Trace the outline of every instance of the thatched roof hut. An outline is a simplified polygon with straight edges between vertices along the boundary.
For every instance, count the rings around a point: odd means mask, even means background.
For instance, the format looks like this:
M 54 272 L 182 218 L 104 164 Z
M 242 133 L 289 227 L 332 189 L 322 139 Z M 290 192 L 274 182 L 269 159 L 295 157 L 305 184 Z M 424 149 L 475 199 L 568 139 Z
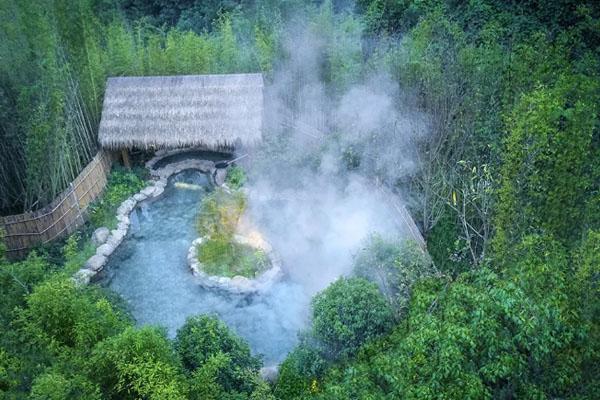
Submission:
M 141 149 L 201 146 L 214 149 L 230 148 L 237 144 L 249 145 L 260 141 L 261 135 L 263 108 L 263 79 L 261 74 L 230 74 L 223 75 L 166 76 L 148 77 L 117 77 L 108 79 L 99 131 L 99 142 L 103 148 L 113 150 L 135 148 Z

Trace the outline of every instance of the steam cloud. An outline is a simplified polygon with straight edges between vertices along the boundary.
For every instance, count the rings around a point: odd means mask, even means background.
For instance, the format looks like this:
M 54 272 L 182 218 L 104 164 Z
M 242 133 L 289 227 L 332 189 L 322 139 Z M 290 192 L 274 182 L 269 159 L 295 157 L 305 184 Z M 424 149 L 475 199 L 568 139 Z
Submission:
M 277 67 L 272 80 L 266 90 L 264 140 L 262 147 L 256 149 L 246 166 L 250 170 L 251 188 L 249 199 L 250 211 L 284 261 L 286 271 L 293 281 L 302 284 L 308 297 L 322 289 L 338 277 L 351 272 L 352 259 L 367 236 L 375 232 L 385 237 L 401 238 L 408 235 L 407 227 L 398 221 L 397 211 L 391 208 L 384 197 L 376 188 L 381 182 L 391 185 L 419 170 L 416 155 L 418 142 L 428 133 L 428 120 L 401 92 L 399 87 L 383 72 L 375 71 L 340 94 L 332 94 L 321 78 L 320 62 L 325 44 L 306 23 L 285 33 L 284 42 L 287 60 Z

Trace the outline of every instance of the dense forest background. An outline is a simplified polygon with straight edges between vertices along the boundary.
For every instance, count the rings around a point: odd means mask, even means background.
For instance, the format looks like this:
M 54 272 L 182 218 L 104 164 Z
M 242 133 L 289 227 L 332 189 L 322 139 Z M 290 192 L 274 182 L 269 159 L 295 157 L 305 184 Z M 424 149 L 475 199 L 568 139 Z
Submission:
M 40 252 L 19 263 L 1 262 L 0 392 L 7 398 L 302 398 L 594 398 L 600 391 L 600 109 L 600 6 L 595 1 L 387 0 L 331 1 L 196 1 L 22 0 L 0 2 L 0 210 L 9 213 L 38 208 L 62 191 L 96 152 L 96 137 L 106 76 L 124 75 L 191 74 L 263 71 L 269 81 L 289 56 L 281 42 L 287 28 L 302 20 L 324 39 L 319 48 L 321 77 L 333 97 L 374 71 L 385 71 L 431 118 L 431 134 L 419 144 L 420 169 L 412 176 L 386 182 L 406 193 L 410 208 L 427 240 L 428 249 L 438 274 L 395 277 L 394 301 L 382 302 L 369 282 L 356 278 L 338 281 L 313 300 L 313 326 L 282 365 L 278 382 L 271 388 L 258 378 L 258 361 L 250 357 L 247 347 L 215 320 L 190 319 L 173 342 L 158 328 L 135 329 L 117 300 L 96 288 L 78 289 L 68 280 L 64 266 L 77 262 L 76 245 L 68 242 L 59 255 Z M 382 265 L 386 274 L 420 268 L 428 261 L 416 260 L 409 249 L 373 240 L 373 254 L 357 259 L 357 272 L 367 263 Z M 379 311 L 376 320 L 336 319 L 335 308 L 359 317 L 365 305 Z M 343 153 L 350 170 L 363 162 L 349 147 Z M 202 338 L 218 335 L 225 339 L 211 342 Z

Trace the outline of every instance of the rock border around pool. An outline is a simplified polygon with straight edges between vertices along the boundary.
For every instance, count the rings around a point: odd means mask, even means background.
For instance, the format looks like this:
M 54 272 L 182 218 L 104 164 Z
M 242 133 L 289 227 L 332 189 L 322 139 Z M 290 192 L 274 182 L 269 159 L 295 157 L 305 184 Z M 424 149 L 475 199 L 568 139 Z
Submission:
M 238 275 L 231 278 L 206 274 L 202 269 L 202 264 L 198 261 L 197 252 L 197 246 L 201 244 L 205 239 L 205 237 L 200 237 L 193 241 L 188 252 L 188 263 L 193 275 L 197 277 L 203 287 L 210 288 L 215 288 L 235 294 L 248 294 L 264 292 L 266 291 L 283 276 L 280 259 L 270 246 L 266 247 L 260 247 L 271 262 L 271 268 L 263 272 L 257 277 L 253 279 Z M 245 237 L 235 234 L 234 239 L 237 243 L 251 245 L 249 241 Z
M 192 159 L 170 164 L 158 170 L 149 170 L 154 180 L 145 188 L 136 194 L 123 201 L 117 210 L 117 218 L 118 224 L 117 228 L 109 231 L 106 227 L 97 228 L 92 235 L 93 242 L 97 245 L 96 253 L 85 262 L 84 267 L 77 271 L 72 278 L 77 285 L 85 286 L 104 268 L 110 256 L 122 242 L 126 235 L 130 224 L 130 214 L 139 202 L 157 199 L 163 193 L 168 181 L 169 177 L 184 170 L 195 169 L 213 176 L 215 169 L 214 161 Z M 171 152 L 162 152 L 157 156 L 153 157 L 146 165 L 153 161 L 152 165 L 160 159 L 171 154 Z

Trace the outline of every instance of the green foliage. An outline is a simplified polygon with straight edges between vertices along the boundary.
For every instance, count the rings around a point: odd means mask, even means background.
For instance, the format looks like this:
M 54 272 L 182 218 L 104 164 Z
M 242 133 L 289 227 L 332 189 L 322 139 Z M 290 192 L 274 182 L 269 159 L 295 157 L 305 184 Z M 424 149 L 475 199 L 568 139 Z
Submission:
M 380 293 L 376 285 L 361 278 L 340 278 L 314 297 L 312 302 L 313 312 L 312 328 L 314 337 L 325 345 L 327 351 L 332 358 L 347 357 L 355 354 L 361 345 L 387 332 L 392 327 L 393 314 L 391 309 Z
M 115 167 L 110 173 L 105 191 L 103 195 L 89 207 L 90 211 L 90 221 L 94 227 L 100 227 L 104 226 L 110 229 L 116 228 L 117 223 L 116 216 L 116 210 L 124 200 L 143 189 L 146 185 L 143 179 L 144 173 L 141 169 L 130 171 L 120 167 Z
M 246 207 L 246 196 L 241 190 L 229 191 L 222 188 L 216 188 L 213 192 L 203 198 L 197 220 L 197 229 L 199 234 L 204 237 L 217 238 L 221 237 L 229 239 L 233 236 L 239 220 Z
M 438 279 L 429 279 L 417 284 L 414 290 L 406 323 L 398 326 L 384 341 L 365 348 L 362 354 L 349 365 L 342 365 L 328 372 L 324 386 L 324 398 L 345 397 L 351 393 L 367 393 L 375 398 L 382 396 L 394 398 L 424 398 L 441 396 L 447 398 L 480 398 L 567 397 L 580 393 L 582 382 L 593 382 L 594 378 L 584 378 L 577 354 L 586 354 L 578 348 L 591 346 L 593 338 L 586 326 L 582 326 L 578 307 L 571 306 L 565 293 L 573 293 L 566 273 L 570 270 L 564 247 L 549 237 L 529 236 L 516 247 L 512 261 L 505 269 L 505 276 L 501 277 L 485 268 L 473 273 L 461 274 L 455 282 Z
M 70 279 L 58 276 L 39 284 L 27 298 L 27 308 L 22 312 L 21 319 L 27 332 L 41 340 L 54 344 L 71 347 L 86 348 L 103 339 L 118 333 L 127 326 L 128 320 L 103 297 L 85 293 L 86 289 L 78 289 Z
M 107 399 L 135 399 L 139 398 L 156 399 L 185 399 L 187 389 L 172 348 L 163 331 L 155 328 L 146 327 L 140 329 L 128 328 L 118 335 L 108 338 L 97 345 L 94 350 L 90 365 L 94 369 L 96 378 L 101 387 Z
M 83 398 L 93 400 L 101 400 L 99 388 L 82 376 L 78 376 L 70 379 L 59 373 L 55 372 L 49 372 L 39 376 L 34 380 L 31 392 L 30 399 L 35 400 L 74 400 Z
M 13 263 L 0 263 L 0 294 L 0 315 L 2 322 L 1 326 L 7 326 L 13 315 L 12 314 L 16 307 L 23 306 L 27 295 L 33 290 L 34 286 L 41 282 L 50 275 L 52 267 L 47 261 L 38 256 L 36 252 L 31 252 L 25 261 Z
M 505 160 L 502 172 L 503 179 L 498 210 L 498 246 L 516 242 L 525 234 L 542 231 L 554 236 L 566 243 L 579 236 L 582 228 L 586 230 L 585 205 L 589 200 L 593 176 L 589 167 L 597 160 L 597 153 L 593 151 L 593 133 L 597 128 L 598 82 L 582 76 L 560 79 L 553 88 L 539 88 L 523 96 L 509 119 L 510 135 L 507 140 Z
M 257 375 L 261 363 L 259 359 L 252 356 L 248 345 L 238 336 L 229 330 L 227 326 L 217 318 L 205 315 L 188 318 L 183 327 L 178 330 L 175 342 L 175 348 L 182 362 L 184 369 L 191 374 L 196 385 L 200 382 L 211 382 L 209 386 L 204 387 L 205 391 L 212 386 L 219 386 L 221 391 L 251 393 L 254 389 L 254 384 L 250 378 Z
M 246 207 L 246 196 L 240 189 L 232 191 L 217 187 L 213 192 L 202 199 L 201 208 L 197 220 L 197 228 L 200 235 L 205 239 L 199 244 L 197 249 L 198 259 L 207 274 L 231 277 L 238 275 L 252 278 L 269 267 L 270 262 L 263 251 L 241 243 L 236 242 L 234 235 L 240 218 Z M 246 178 L 239 169 L 227 178 L 232 187 L 241 185 Z
M 300 398 L 304 395 L 314 392 L 318 381 L 325 372 L 328 365 L 317 348 L 311 346 L 305 343 L 301 343 L 289 354 L 279 368 L 279 377 L 274 389 L 274 394 L 277 398 L 282 399 Z
M 421 279 L 435 275 L 436 271 L 429 257 L 417 243 L 410 241 L 395 241 L 387 240 L 377 235 L 372 235 L 366 242 L 361 251 L 357 254 L 353 267 L 354 274 L 367 279 L 377 284 L 381 292 L 399 317 L 406 313 L 411 293 L 412 286 Z
M 95 254 L 96 249 L 94 245 L 91 241 L 91 239 L 82 239 L 79 233 L 72 234 L 74 235 L 69 236 L 62 250 L 65 260 L 63 270 L 67 273 L 74 273 L 83 266 L 88 259 Z
M 244 171 L 241 167 L 235 165 L 227 169 L 226 181 L 227 185 L 234 190 L 238 190 L 246 183 L 247 179 L 246 175 Z
M 451 212 L 448 208 L 445 208 L 442 215 L 434 227 L 430 230 L 427 240 L 428 245 L 427 250 L 438 269 L 442 272 L 450 274 L 455 276 L 463 272 L 467 272 L 471 266 L 469 261 L 468 250 L 464 239 L 460 237 L 460 226 L 455 214 Z
M 210 275 L 233 277 L 239 275 L 249 278 L 253 278 L 270 267 L 270 262 L 266 255 L 263 251 L 244 244 L 218 237 L 214 239 L 209 239 L 200 244 L 197 249 L 198 259 L 202 265 L 203 271 Z

